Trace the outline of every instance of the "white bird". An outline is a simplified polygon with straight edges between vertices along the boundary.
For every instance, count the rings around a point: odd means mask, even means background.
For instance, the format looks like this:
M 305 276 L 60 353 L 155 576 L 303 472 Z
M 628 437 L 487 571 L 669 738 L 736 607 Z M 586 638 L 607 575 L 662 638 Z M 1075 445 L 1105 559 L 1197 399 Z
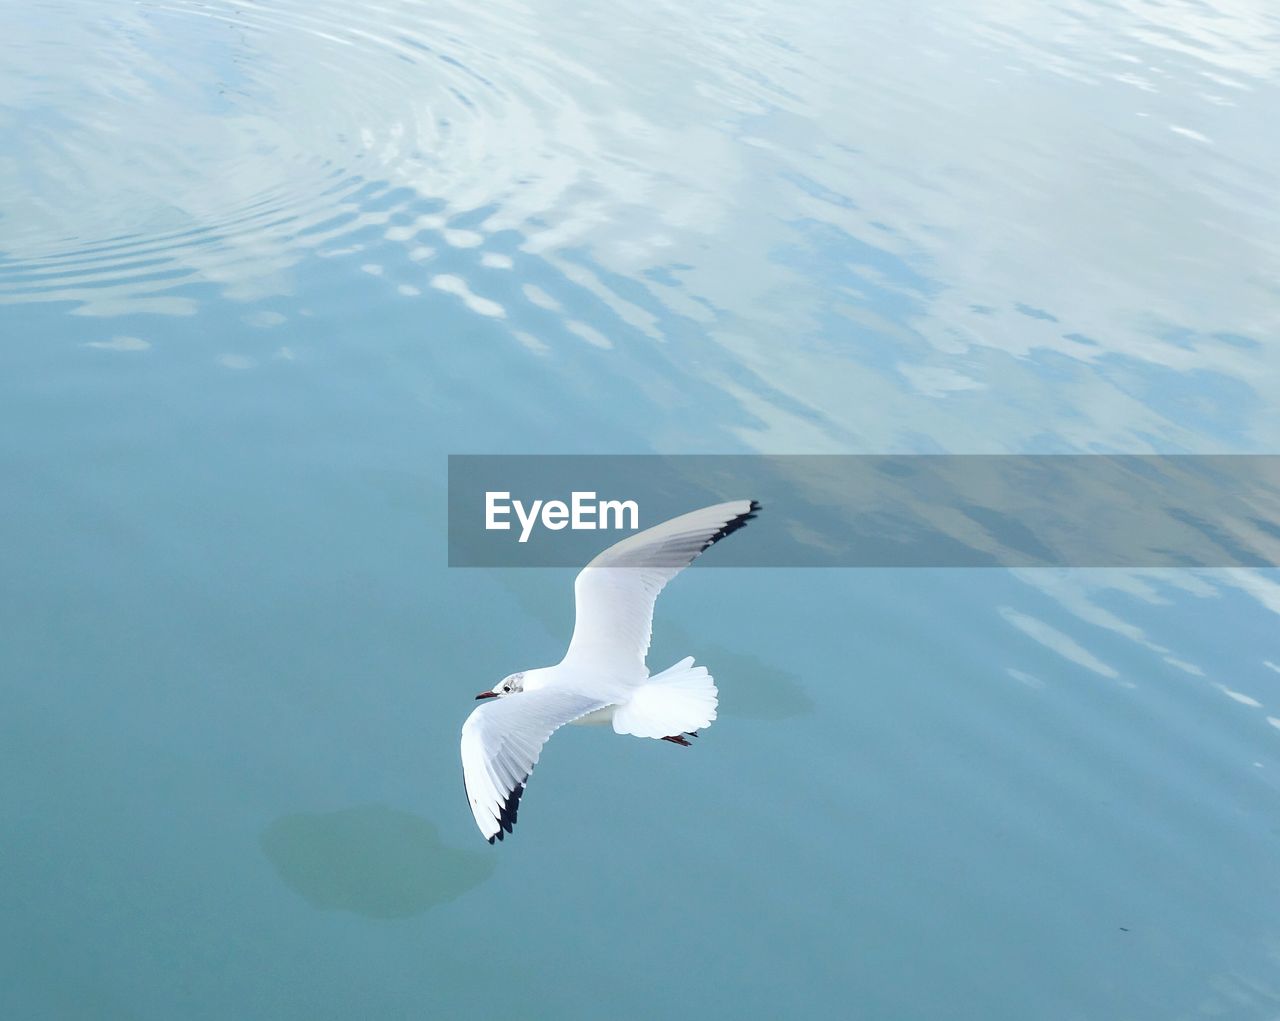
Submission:
M 575 578 L 576 621 L 569 647 L 559 665 L 515 672 L 475 699 L 495 699 L 473 710 L 462 728 L 461 749 L 465 786 L 473 815 L 482 834 L 491 844 L 511 832 L 527 781 L 547 739 L 564 724 L 612 724 L 615 733 L 663 740 L 682 746 L 716 718 L 717 692 L 712 676 L 690 657 L 651 677 L 645 662 L 650 644 L 654 603 L 664 586 L 708 547 L 744 526 L 760 508 L 757 502 L 739 499 L 687 513 L 624 539 L 596 556 Z

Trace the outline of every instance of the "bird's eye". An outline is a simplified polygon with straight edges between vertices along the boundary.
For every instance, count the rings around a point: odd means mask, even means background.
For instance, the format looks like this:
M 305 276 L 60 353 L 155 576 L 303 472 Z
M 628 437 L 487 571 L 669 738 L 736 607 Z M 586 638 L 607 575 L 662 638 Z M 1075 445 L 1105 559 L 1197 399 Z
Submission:
M 509 693 L 510 689 L 509 685 L 504 685 L 503 688 L 504 693 Z

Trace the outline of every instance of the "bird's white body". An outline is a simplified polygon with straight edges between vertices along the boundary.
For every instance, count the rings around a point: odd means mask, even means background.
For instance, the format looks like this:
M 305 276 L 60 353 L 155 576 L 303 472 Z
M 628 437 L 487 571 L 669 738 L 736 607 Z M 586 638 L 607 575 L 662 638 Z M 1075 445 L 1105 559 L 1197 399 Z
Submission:
M 511 831 L 524 787 L 546 739 L 563 724 L 610 725 L 618 733 L 688 744 L 682 737 L 709 726 L 716 717 L 718 694 L 711 674 L 688 658 L 653 676 L 645 664 L 651 636 L 653 604 L 665 584 L 704 550 L 754 517 L 759 504 L 744 500 L 716 505 L 686 514 L 624 539 L 593 559 L 575 580 L 577 619 L 568 650 L 559 665 L 514 673 L 477 698 L 495 699 L 472 712 L 463 727 L 461 749 L 468 798 L 478 827 L 490 843 Z
M 611 725 L 618 708 L 616 704 L 590 712 L 584 716 L 570 722 L 574 726 L 604 726 Z

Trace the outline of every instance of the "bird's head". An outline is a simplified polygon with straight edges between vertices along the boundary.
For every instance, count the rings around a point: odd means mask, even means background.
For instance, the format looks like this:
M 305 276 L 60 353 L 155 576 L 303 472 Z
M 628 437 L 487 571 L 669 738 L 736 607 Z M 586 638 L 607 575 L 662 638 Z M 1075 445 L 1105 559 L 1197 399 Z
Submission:
M 506 677 L 492 689 L 482 692 L 475 696 L 476 700 L 500 697 L 511 694 L 517 693 L 523 690 L 524 672 L 517 672 Z

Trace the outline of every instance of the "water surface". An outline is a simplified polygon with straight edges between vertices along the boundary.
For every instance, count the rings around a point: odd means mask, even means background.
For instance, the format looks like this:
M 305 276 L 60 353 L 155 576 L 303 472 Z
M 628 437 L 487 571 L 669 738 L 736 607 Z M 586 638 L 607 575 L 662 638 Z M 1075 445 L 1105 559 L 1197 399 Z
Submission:
M 531 783 L 515 838 L 491 849 L 476 834 L 461 789 L 456 737 L 473 693 L 513 670 L 556 661 L 570 632 L 572 571 L 450 571 L 444 566 L 447 453 L 1274 453 L 1279 439 L 1277 326 L 1280 25 L 1268 4 L 1119 2 L 638 5 L 213 2 L 122 5 L 86 0 L 8 11 L 0 71 L 0 690 L 0 988 L 6 1016 L 143 1018 L 825 1016 L 1010 1019 L 1272 1018 L 1280 1000 L 1277 786 L 1280 773 L 1280 578 L 1260 571 L 691 571 L 659 604 L 652 665 L 695 654 L 718 677 L 723 715 L 691 750 L 577 730 L 555 738 Z

